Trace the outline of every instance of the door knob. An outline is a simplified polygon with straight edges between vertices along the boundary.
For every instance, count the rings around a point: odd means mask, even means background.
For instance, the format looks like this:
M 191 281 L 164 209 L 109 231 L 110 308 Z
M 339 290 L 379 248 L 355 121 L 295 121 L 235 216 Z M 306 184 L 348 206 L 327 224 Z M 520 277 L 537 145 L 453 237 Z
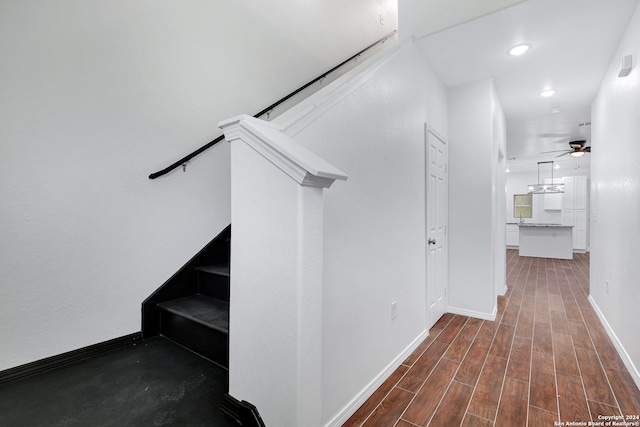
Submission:
M 432 238 L 429 238 L 428 240 L 428 244 L 436 244 L 436 240 Z

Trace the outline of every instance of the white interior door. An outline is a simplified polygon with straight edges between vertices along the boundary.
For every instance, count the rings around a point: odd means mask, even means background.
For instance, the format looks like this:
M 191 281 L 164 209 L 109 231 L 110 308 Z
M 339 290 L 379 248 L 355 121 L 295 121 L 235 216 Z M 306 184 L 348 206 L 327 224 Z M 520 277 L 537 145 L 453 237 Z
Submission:
M 427 260 L 426 264 L 427 272 L 427 328 L 431 327 L 447 311 L 447 266 L 447 171 L 448 153 L 446 140 L 425 123 L 426 147 L 426 208 Z

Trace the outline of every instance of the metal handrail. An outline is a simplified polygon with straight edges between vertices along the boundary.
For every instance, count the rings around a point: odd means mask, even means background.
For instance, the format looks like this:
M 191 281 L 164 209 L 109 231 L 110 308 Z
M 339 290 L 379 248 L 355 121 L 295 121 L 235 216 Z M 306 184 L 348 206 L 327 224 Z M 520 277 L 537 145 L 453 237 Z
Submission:
M 253 117 L 258 118 L 269 112 L 281 104 L 285 102 L 310 86 L 324 78 L 373 47 L 384 42 L 398 32 L 395 29 L 394 31 L 381 39 L 373 43 L 352 56 L 296 90 L 276 102 L 272 104 L 253 116 Z M 184 167 L 187 162 L 222 140 L 224 140 L 224 135 L 220 135 L 220 136 L 206 144 L 167 167 L 159 171 L 150 174 L 148 179 L 154 179 L 166 174 L 171 171 L 181 166 Z

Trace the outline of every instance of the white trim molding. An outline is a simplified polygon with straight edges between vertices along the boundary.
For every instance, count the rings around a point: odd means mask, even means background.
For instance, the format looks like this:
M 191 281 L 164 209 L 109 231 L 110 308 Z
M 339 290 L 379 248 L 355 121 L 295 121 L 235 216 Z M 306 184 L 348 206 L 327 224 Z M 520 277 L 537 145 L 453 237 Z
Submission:
M 448 306 L 447 312 L 454 314 L 486 320 L 491 321 L 495 321 L 497 313 L 497 304 L 493 309 L 493 313 L 487 313 L 479 312 L 471 310 L 464 309 Z
M 225 139 L 230 143 L 237 140 L 242 140 L 302 186 L 329 188 L 335 180 L 347 180 L 347 175 L 326 161 L 299 144 L 283 133 L 279 125 L 246 115 L 241 115 L 219 123 L 219 127 L 224 131 Z
M 588 298 L 588 299 L 605 329 L 608 335 L 612 341 L 625 366 L 629 372 L 638 388 L 640 389 L 640 373 L 622 344 L 606 319 L 604 315 L 591 295 Z
M 390 376 L 415 350 L 429 335 L 428 330 L 424 329 L 405 350 L 401 353 L 353 399 L 331 420 L 324 427 L 339 427 L 343 425 Z

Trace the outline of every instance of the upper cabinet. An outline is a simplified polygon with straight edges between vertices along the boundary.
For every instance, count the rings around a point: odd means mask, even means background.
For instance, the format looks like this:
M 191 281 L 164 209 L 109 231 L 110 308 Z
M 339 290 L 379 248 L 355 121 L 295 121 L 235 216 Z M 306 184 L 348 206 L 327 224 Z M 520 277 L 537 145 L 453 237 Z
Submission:
M 549 194 L 544 194 L 543 198 L 544 208 L 545 211 L 559 211 L 563 208 L 562 204 L 564 193 L 551 193 Z M 564 182 L 559 179 L 554 179 L 552 183 L 557 184 Z M 551 184 L 552 180 L 548 178 L 544 180 L 544 184 Z
M 562 199 L 562 210 L 587 209 L 588 191 L 588 180 L 586 176 L 573 176 L 571 177 L 563 177 L 562 180 L 564 184 L 564 193 Z
M 562 210 L 574 209 L 574 203 L 575 181 L 575 177 L 563 177 L 562 179 L 564 186 L 564 196 L 562 200 Z
M 574 205 L 574 209 L 588 209 L 588 181 L 586 176 L 577 176 L 575 178 Z
M 589 234 L 588 229 L 588 180 L 586 176 L 576 176 L 574 177 L 563 177 L 563 181 L 565 189 L 562 205 L 562 221 L 563 225 L 573 226 L 573 249 L 576 251 L 587 251 L 589 245 L 588 238 Z

